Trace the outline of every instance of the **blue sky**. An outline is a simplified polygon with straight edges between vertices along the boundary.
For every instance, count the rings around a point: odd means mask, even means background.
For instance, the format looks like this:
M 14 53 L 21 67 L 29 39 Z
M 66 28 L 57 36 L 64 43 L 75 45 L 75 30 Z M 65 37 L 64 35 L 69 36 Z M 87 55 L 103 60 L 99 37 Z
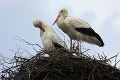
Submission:
M 30 0 L 0 0 L 0 46 L 0 53 L 1 53 L 5 56 L 11 57 L 15 54 L 9 50 L 17 51 L 18 46 L 19 47 L 25 49 L 32 54 L 35 55 L 36 53 L 31 46 L 19 41 L 12 39 L 15 38 L 11 35 L 14 35 L 26 40 L 29 42 L 33 43 L 37 43 L 42 46 L 39 29 L 38 29 L 34 27 L 32 22 L 34 18 L 38 18 L 47 23 L 50 25 L 52 25 L 54 21 L 57 16 L 60 9 L 65 8 L 69 11 L 69 15 L 72 16 L 80 18 L 88 22 L 91 26 L 102 38 L 105 44 L 106 45 L 102 48 L 101 48 L 97 46 L 84 43 L 81 45 L 85 48 L 91 49 L 90 50 L 88 53 L 91 55 L 97 55 L 96 53 L 102 54 L 103 52 L 109 57 L 113 56 L 118 53 L 120 52 L 120 6 L 119 7 L 120 0 L 58 0 Z M 53 26 L 52 26 L 54 29 L 60 36 L 63 40 L 63 36 L 55 29 L 58 29 L 63 34 L 66 36 L 66 40 L 69 39 L 67 35 L 62 32 L 57 26 L 56 24 Z M 118 59 L 120 59 L 120 55 L 119 54 Z M 69 46 L 69 44 L 67 41 L 67 45 Z M 26 55 L 26 53 L 22 54 L 25 55 Z

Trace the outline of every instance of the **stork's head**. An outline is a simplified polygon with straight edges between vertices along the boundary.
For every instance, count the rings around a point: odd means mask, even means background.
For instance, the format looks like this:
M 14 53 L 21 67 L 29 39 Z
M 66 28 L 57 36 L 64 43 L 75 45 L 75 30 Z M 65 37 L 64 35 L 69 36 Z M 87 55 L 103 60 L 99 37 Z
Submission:
M 39 28 L 43 31 L 45 32 L 45 29 L 43 27 L 43 22 L 40 20 L 36 18 L 33 20 L 33 25 L 38 28 Z
M 59 15 L 65 19 L 68 15 L 68 11 L 66 9 L 62 9 L 59 11 Z
M 53 24 L 53 25 L 57 22 L 60 17 L 63 17 L 65 19 L 68 15 L 68 11 L 65 9 L 61 9 L 59 12 L 59 14 Z

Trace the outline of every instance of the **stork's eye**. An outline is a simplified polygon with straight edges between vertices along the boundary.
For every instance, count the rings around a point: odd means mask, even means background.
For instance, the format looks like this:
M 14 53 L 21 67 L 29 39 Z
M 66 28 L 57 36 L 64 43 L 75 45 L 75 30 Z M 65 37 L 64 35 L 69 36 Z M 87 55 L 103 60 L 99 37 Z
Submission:
M 39 23 L 38 26 L 41 26 Z
M 62 10 L 61 13 L 63 12 Z

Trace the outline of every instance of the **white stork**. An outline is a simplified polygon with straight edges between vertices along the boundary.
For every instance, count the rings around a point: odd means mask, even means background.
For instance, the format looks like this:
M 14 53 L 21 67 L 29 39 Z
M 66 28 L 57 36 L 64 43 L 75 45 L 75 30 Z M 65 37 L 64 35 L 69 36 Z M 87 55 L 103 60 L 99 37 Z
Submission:
M 72 40 L 77 40 L 77 44 L 78 44 L 76 48 L 77 49 L 79 50 L 79 44 L 80 40 L 93 44 L 97 45 L 101 47 L 105 46 L 104 45 L 104 43 L 100 36 L 94 31 L 88 23 L 78 18 L 73 17 L 69 16 L 68 15 L 68 11 L 65 9 L 61 9 L 59 12 L 59 14 L 55 21 L 54 21 L 53 25 L 57 22 L 58 27 L 65 33 L 70 37 L 70 51 L 72 48 Z
M 33 25 L 38 28 L 40 28 L 40 34 L 42 41 L 44 49 L 48 51 L 52 51 L 59 48 L 67 48 L 66 44 L 65 43 L 57 34 L 53 29 L 52 27 L 47 24 L 36 18 L 36 19 L 33 20 Z

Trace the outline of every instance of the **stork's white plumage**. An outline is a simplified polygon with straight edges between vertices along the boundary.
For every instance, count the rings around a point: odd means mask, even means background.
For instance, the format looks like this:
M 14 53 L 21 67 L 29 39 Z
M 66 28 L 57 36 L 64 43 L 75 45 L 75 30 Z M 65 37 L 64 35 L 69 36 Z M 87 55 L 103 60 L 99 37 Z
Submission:
M 53 24 L 53 25 L 57 22 L 58 27 L 65 33 L 70 37 L 70 51 L 72 48 L 72 40 L 77 40 L 78 42 L 78 46 L 76 47 L 79 47 L 79 42 L 80 40 L 93 44 L 97 45 L 101 47 L 105 46 L 104 45 L 104 43 L 100 36 L 92 29 L 88 23 L 80 19 L 74 17 L 68 16 L 68 11 L 65 9 L 61 9 L 58 16 Z
M 38 28 L 40 28 L 40 37 L 41 37 L 44 49 L 48 51 L 52 51 L 59 48 L 67 48 L 67 47 L 65 43 L 57 34 L 53 29 L 52 27 L 47 24 L 36 18 L 36 19 L 33 20 L 33 25 Z

